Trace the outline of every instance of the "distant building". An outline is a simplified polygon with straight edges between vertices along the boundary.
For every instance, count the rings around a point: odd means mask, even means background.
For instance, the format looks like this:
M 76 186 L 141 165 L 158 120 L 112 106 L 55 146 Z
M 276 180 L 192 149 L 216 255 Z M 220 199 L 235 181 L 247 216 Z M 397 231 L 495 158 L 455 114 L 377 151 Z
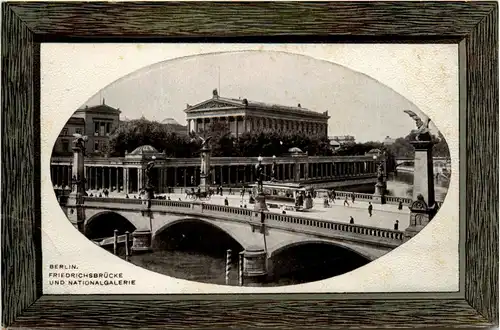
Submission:
M 88 136 L 88 142 L 86 143 L 87 153 L 101 153 L 106 147 L 109 141 L 109 137 L 112 131 L 119 125 L 120 119 L 119 119 L 121 111 L 105 104 L 104 98 L 101 105 L 87 106 L 83 108 L 77 109 L 61 131 L 53 150 L 54 154 L 63 154 L 72 153 L 72 146 L 73 134 L 76 133 Z
M 227 122 L 231 133 L 235 136 L 239 136 L 245 132 L 249 132 L 261 129 L 285 132 L 303 132 L 309 135 L 314 135 L 327 136 L 328 128 L 328 111 L 321 113 L 316 112 L 303 108 L 299 104 L 295 107 L 253 101 L 245 99 L 220 97 L 215 89 L 211 98 L 192 106 L 188 104 L 185 110 L 189 131 L 200 132 L 207 129 L 211 123 L 219 121 Z
M 384 145 L 390 145 L 394 143 L 395 141 L 395 139 L 393 139 L 388 136 L 387 135 L 383 142 Z
M 341 148 L 341 144 L 337 141 L 333 139 L 330 139 L 329 142 L 331 147 L 335 150 L 337 150 L 337 149 Z
M 342 136 L 333 136 L 329 137 L 330 141 L 335 141 L 339 143 L 340 145 L 349 144 L 353 144 L 355 143 L 355 139 L 354 136 L 348 135 L 344 135 Z
M 80 134 L 85 135 L 85 121 L 83 118 L 79 118 L 71 117 L 61 131 L 58 137 L 54 146 L 53 152 L 61 155 L 68 154 L 72 154 L 72 142 L 75 138 L 72 134 Z
M 167 118 L 161 122 L 161 124 L 166 125 L 168 130 L 174 132 L 179 135 L 186 135 L 187 133 L 187 126 L 180 125 L 175 119 L 171 118 Z

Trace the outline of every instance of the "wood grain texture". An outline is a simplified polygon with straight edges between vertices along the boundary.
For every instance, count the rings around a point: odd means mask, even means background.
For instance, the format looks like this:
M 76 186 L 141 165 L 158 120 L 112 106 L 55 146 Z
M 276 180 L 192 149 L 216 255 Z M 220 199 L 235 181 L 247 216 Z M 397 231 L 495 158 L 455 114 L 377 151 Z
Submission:
M 231 37 L 280 35 L 309 36 L 317 35 L 381 37 L 385 36 L 401 38 L 410 37 L 438 38 L 463 36 L 470 32 L 480 19 L 494 8 L 494 3 L 483 3 L 476 5 L 464 2 L 448 2 L 445 8 L 438 2 L 419 3 L 399 2 L 334 2 L 330 3 L 264 2 L 249 3 L 237 2 L 202 2 L 192 3 L 124 2 L 117 4 L 104 2 L 82 3 L 69 2 L 47 3 L 30 2 L 17 4 L 14 10 L 37 35 L 50 37 L 57 26 L 57 38 L 68 36 L 73 38 L 84 37 L 123 37 L 127 38 L 148 37 Z M 440 24 L 435 24 L 438 17 Z
M 499 132 L 498 122 L 499 118 L 498 82 L 498 9 L 489 14 L 475 27 L 467 41 L 468 97 L 466 117 L 467 123 L 466 155 L 467 177 L 467 185 L 465 191 L 467 196 L 466 213 L 467 218 L 465 263 L 467 272 L 465 278 L 466 298 L 469 303 L 487 318 L 498 324 L 498 291 L 498 239 L 498 203 L 499 199 L 498 190 L 499 185 L 498 176 L 499 170 L 498 166 Z
M 484 318 L 465 302 L 457 300 L 442 301 L 438 300 L 415 300 L 361 301 L 357 300 L 345 301 L 278 301 L 274 300 L 252 301 L 220 301 L 216 303 L 209 301 L 168 301 L 140 300 L 124 301 L 111 298 L 105 301 L 85 300 L 46 300 L 42 299 L 29 309 L 14 323 L 12 327 L 55 327 L 70 320 L 71 328 L 86 327 L 93 328 L 110 324 L 117 327 L 131 328 L 150 327 L 166 327 L 175 329 L 188 328 L 235 328 L 239 329 L 256 328 L 291 329 L 328 328 L 359 328 L 449 326 L 467 325 L 477 327 L 484 327 L 489 325 Z
M 203 328 L 350 328 L 413 327 L 429 326 L 456 327 L 462 326 L 487 327 L 498 324 L 498 8 L 497 2 L 443 2 L 245 3 L 68 3 L 30 3 L 2 3 L 2 294 L 2 325 L 25 328 L 54 327 L 73 328 L 120 327 Z M 217 37 L 229 41 L 282 41 L 366 42 L 370 41 L 457 42 L 465 38 L 467 63 L 466 153 L 461 160 L 467 162 L 466 183 L 467 201 L 466 205 L 465 288 L 464 299 L 415 299 L 410 293 L 405 300 L 374 300 L 286 300 L 286 296 L 273 300 L 181 300 L 132 299 L 128 296 L 41 296 L 41 262 L 39 149 L 39 46 L 36 41 L 166 41 L 218 41 Z
M 2 125 L 2 181 L 2 215 L 1 219 L 2 237 L 1 242 L 2 266 L 2 324 L 8 324 L 42 294 L 37 284 L 41 279 L 39 265 L 41 261 L 40 225 L 39 201 L 39 181 L 38 171 L 39 163 L 35 158 L 40 144 L 36 144 L 38 132 L 35 118 L 39 115 L 35 108 L 36 86 L 33 82 L 40 76 L 36 73 L 39 46 L 33 42 L 33 35 L 12 10 L 2 10 Z

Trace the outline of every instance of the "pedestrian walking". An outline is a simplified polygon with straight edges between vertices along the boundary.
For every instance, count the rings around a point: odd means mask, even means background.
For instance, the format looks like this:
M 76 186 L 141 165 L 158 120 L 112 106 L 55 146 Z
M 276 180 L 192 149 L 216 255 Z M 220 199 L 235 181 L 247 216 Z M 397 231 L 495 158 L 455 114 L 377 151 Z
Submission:
M 373 204 L 372 206 L 371 202 L 369 202 L 368 211 L 370 217 L 372 217 L 372 216 Z
M 354 205 L 355 199 L 355 195 L 353 192 L 351 195 L 352 202 Z
M 399 226 L 399 220 L 396 220 L 395 224 L 394 222 L 394 230 L 398 230 Z
M 229 191 L 229 195 L 232 195 L 232 189 L 230 186 Z
M 224 205 L 227 206 L 229 206 L 228 198 L 226 197 L 224 201 Z
M 402 210 L 403 206 L 401 199 L 400 201 L 399 199 L 398 210 Z
M 349 222 L 350 224 L 354 224 L 354 220 L 352 216 L 350 216 L 350 221 Z
M 345 205 L 350 206 L 348 200 L 347 195 L 344 200 L 344 204 L 342 205 L 347 206 Z
M 219 193 L 220 191 L 220 196 L 223 196 L 223 189 L 221 185 L 218 187 L 220 187 L 219 190 L 220 188 Z

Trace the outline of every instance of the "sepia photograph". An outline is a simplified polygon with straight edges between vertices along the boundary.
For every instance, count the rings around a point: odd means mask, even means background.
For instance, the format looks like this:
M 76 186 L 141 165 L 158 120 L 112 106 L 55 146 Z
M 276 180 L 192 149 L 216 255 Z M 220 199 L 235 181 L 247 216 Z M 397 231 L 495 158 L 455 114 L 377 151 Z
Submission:
M 353 271 L 388 253 L 410 240 L 432 221 L 446 198 L 452 175 L 450 151 L 445 137 L 430 117 L 406 98 L 372 77 L 339 64 L 285 51 L 235 51 L 195 55 L 160 62 L 134 71 L 102 89 L 74 111 L 60 132 L 53 146 L 50 161 L 50 177 L 55 197 L 70 224 L 93 244 L 141 268 L 184 280 L 232 286 L 284 286 L 324 280 Z M 60 279 L 55 276 L 48 283 L 57 285 Z

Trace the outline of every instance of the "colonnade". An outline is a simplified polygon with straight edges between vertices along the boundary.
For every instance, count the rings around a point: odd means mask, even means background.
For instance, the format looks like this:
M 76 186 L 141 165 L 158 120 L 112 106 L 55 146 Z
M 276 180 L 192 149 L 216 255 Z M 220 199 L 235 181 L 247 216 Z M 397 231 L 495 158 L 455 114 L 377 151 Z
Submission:
M 377 166 L 373 161 L 354 161 L 344 162 L 340 161 L 318 162 L 285 162 L 276 163 L 276 180 L 284 182 L 301 182 L 330 181 L 346 179 L 357 177 L 370 177 L 376 174 Z M 106 188 L 111 191 L 119 190 L 128 193 L 137 192 L 143 188 L 145 183 L 144 167 L 140 165 L 102 166 L 87 163 L 85 167 L 86 185 L 86 190 L 98 190 Z M 151 174 L 157 194 L 168 192 L 168 187 L 196 187 L 200 182 L 200 167 L 184 165 L 180 162 L 176 164 L 161 165 L 154 167 Z M 211 164 L 211 184 L 217 185 L 239 187 L 245 184 L 251 184 L 255 182 L 254 163 L 249 162 L 245 164 Z M 51 169 L 51 176 L 53 184 L 56 188 L 62 188 L 71 187 L 71 165 L 52 164 Z M 271 180 L 272 164 L 263 164 L 265 180 Z
M 300 120 L 299 119 L 295 120 L 279 119 L 263 117 L 241 116 L 228 116 L 224 117 L 214 117 L 206 118 L 188 119 L 188 129 L 191 131 L 200 132 L 207 129 L 212 122 L 223 122 L 227 123 L 231 132 L 237 136 L 238 136 L 245 132 L 250 132 L 259 129 L 269 129 L 280 132 L 302 132 L 313 135 L 327 135 L 327 125 L 326 120 L 322 120 L 320 119 L 316 122 Z

